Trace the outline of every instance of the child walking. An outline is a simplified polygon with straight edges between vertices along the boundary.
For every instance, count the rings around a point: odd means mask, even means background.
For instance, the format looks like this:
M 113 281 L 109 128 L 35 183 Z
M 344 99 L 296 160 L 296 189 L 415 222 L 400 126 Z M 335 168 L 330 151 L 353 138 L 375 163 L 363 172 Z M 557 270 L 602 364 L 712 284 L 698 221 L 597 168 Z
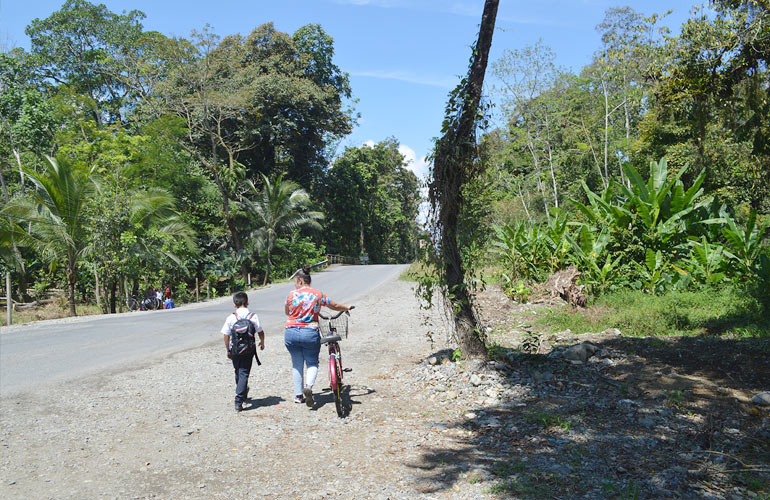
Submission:
M 242 412 L 243 404 L 248 398 L 248 379 L 254 357 L 259 362 L 256 353 L 256 345 L 254 334 L 258 334 L 260 350 L 264 350 L 264 333 L 256 313 L 251 313 L 248 308 L 249 303 L 248 296 L 244 291 L 238 291 L 233 296 L 235 312 L 228 316 L 221 330 L 227 351 L 227 357 L 232 360 L 235 375 L 236 391 L 234 404 L 236 412 Z

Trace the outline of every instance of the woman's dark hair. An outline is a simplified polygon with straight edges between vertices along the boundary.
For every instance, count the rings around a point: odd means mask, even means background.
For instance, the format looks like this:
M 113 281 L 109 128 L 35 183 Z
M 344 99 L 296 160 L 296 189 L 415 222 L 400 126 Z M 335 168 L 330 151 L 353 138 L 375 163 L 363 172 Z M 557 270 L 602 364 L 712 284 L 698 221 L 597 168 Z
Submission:
M 299 277 L 300 277 L 305 284 L 311 284 L 310 267 L 306 265 L 295 274 Z

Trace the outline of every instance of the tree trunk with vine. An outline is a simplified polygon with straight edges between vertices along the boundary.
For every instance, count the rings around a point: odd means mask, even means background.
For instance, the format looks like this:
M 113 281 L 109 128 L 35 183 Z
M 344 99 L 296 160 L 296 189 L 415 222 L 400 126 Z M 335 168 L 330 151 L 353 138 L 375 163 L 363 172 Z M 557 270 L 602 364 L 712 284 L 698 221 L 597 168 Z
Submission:
M 453 311 L 456 333 L 463 355 L 474 357 L 483 356 L 486 352 L 483 333 L 472 303 L 472 295 L 466 280 L 466 275 L 457 238 L 458 220 L 464 206 L 463 187 L 476 175 L 477 163 L 476 130 L 481 118 L 480 108 L 482 89 L 495 22 L 499 0 L 486 0 L 478 37 L 467 78 L 451 93 L 443 126 L 444 135 L 436 144 L 433 169 L 434 178 L 430 186 L 430 198 L 434 213 L 434 232 L 437 236 L 439 265 Z

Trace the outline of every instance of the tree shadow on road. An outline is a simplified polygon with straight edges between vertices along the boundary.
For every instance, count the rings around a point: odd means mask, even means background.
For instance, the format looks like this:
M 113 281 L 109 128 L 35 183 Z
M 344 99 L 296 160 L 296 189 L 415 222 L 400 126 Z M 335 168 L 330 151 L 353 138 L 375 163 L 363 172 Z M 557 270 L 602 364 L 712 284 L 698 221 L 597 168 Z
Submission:
M 752 393 L 770 389 L 770 339 L 669 338 L 663 339 L 609 337 L 591 340 L 600 350 L 584 364 L 572 364 L 557 353 L 532 355 L 501 347 L 494 360 L 477 363 L 447 363 L 421 369 L 446 375 L 438 378 L 458 397 L 449 397 L 446 386 L 434 394 L 453 415 L 431 425 L 437 445 L 425 449 L 419 462 L 410 465 L 423 473 L 418 489 L 426 494 L 449 490 L 460 483 L 492 496 L 524 498 L 728 498 L 770 494 L 770 412 L 749 403 Z M 469 380 L 475 374 L 482 382 L 475 387 Z

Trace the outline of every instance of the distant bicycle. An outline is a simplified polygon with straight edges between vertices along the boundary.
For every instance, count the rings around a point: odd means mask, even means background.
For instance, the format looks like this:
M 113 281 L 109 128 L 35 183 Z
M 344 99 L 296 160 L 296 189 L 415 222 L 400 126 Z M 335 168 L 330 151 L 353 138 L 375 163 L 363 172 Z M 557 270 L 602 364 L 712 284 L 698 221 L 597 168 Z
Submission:
M 343 382 L 343 373 L 351 369 L 344 370 L 342 366 L 342 360 L 339 342 L 344 334 L 345 339 L 348 335 L 348 323 L 349 311 L 342 311 L 335 315 L 330 317 L 319 314 L 319 329 L 321 334 L 321 344 L 327 344 L 329 353 L 328 368 L 328 377 L 331 390 L 334 395 L 336 409 L 338 417 L 342 418 L 349 414 L 351 407 L 349 399 L 349 385 L 346 391 Z M 355 306 L 351 306 L 351 311 Z
M 129 311 L 142 311 L 162 309 L 163 307 L 162 302 L 158 299 L 156 297 L 142 298 L 134 296 L 129 296 L 126 300 L 126 306 Z

